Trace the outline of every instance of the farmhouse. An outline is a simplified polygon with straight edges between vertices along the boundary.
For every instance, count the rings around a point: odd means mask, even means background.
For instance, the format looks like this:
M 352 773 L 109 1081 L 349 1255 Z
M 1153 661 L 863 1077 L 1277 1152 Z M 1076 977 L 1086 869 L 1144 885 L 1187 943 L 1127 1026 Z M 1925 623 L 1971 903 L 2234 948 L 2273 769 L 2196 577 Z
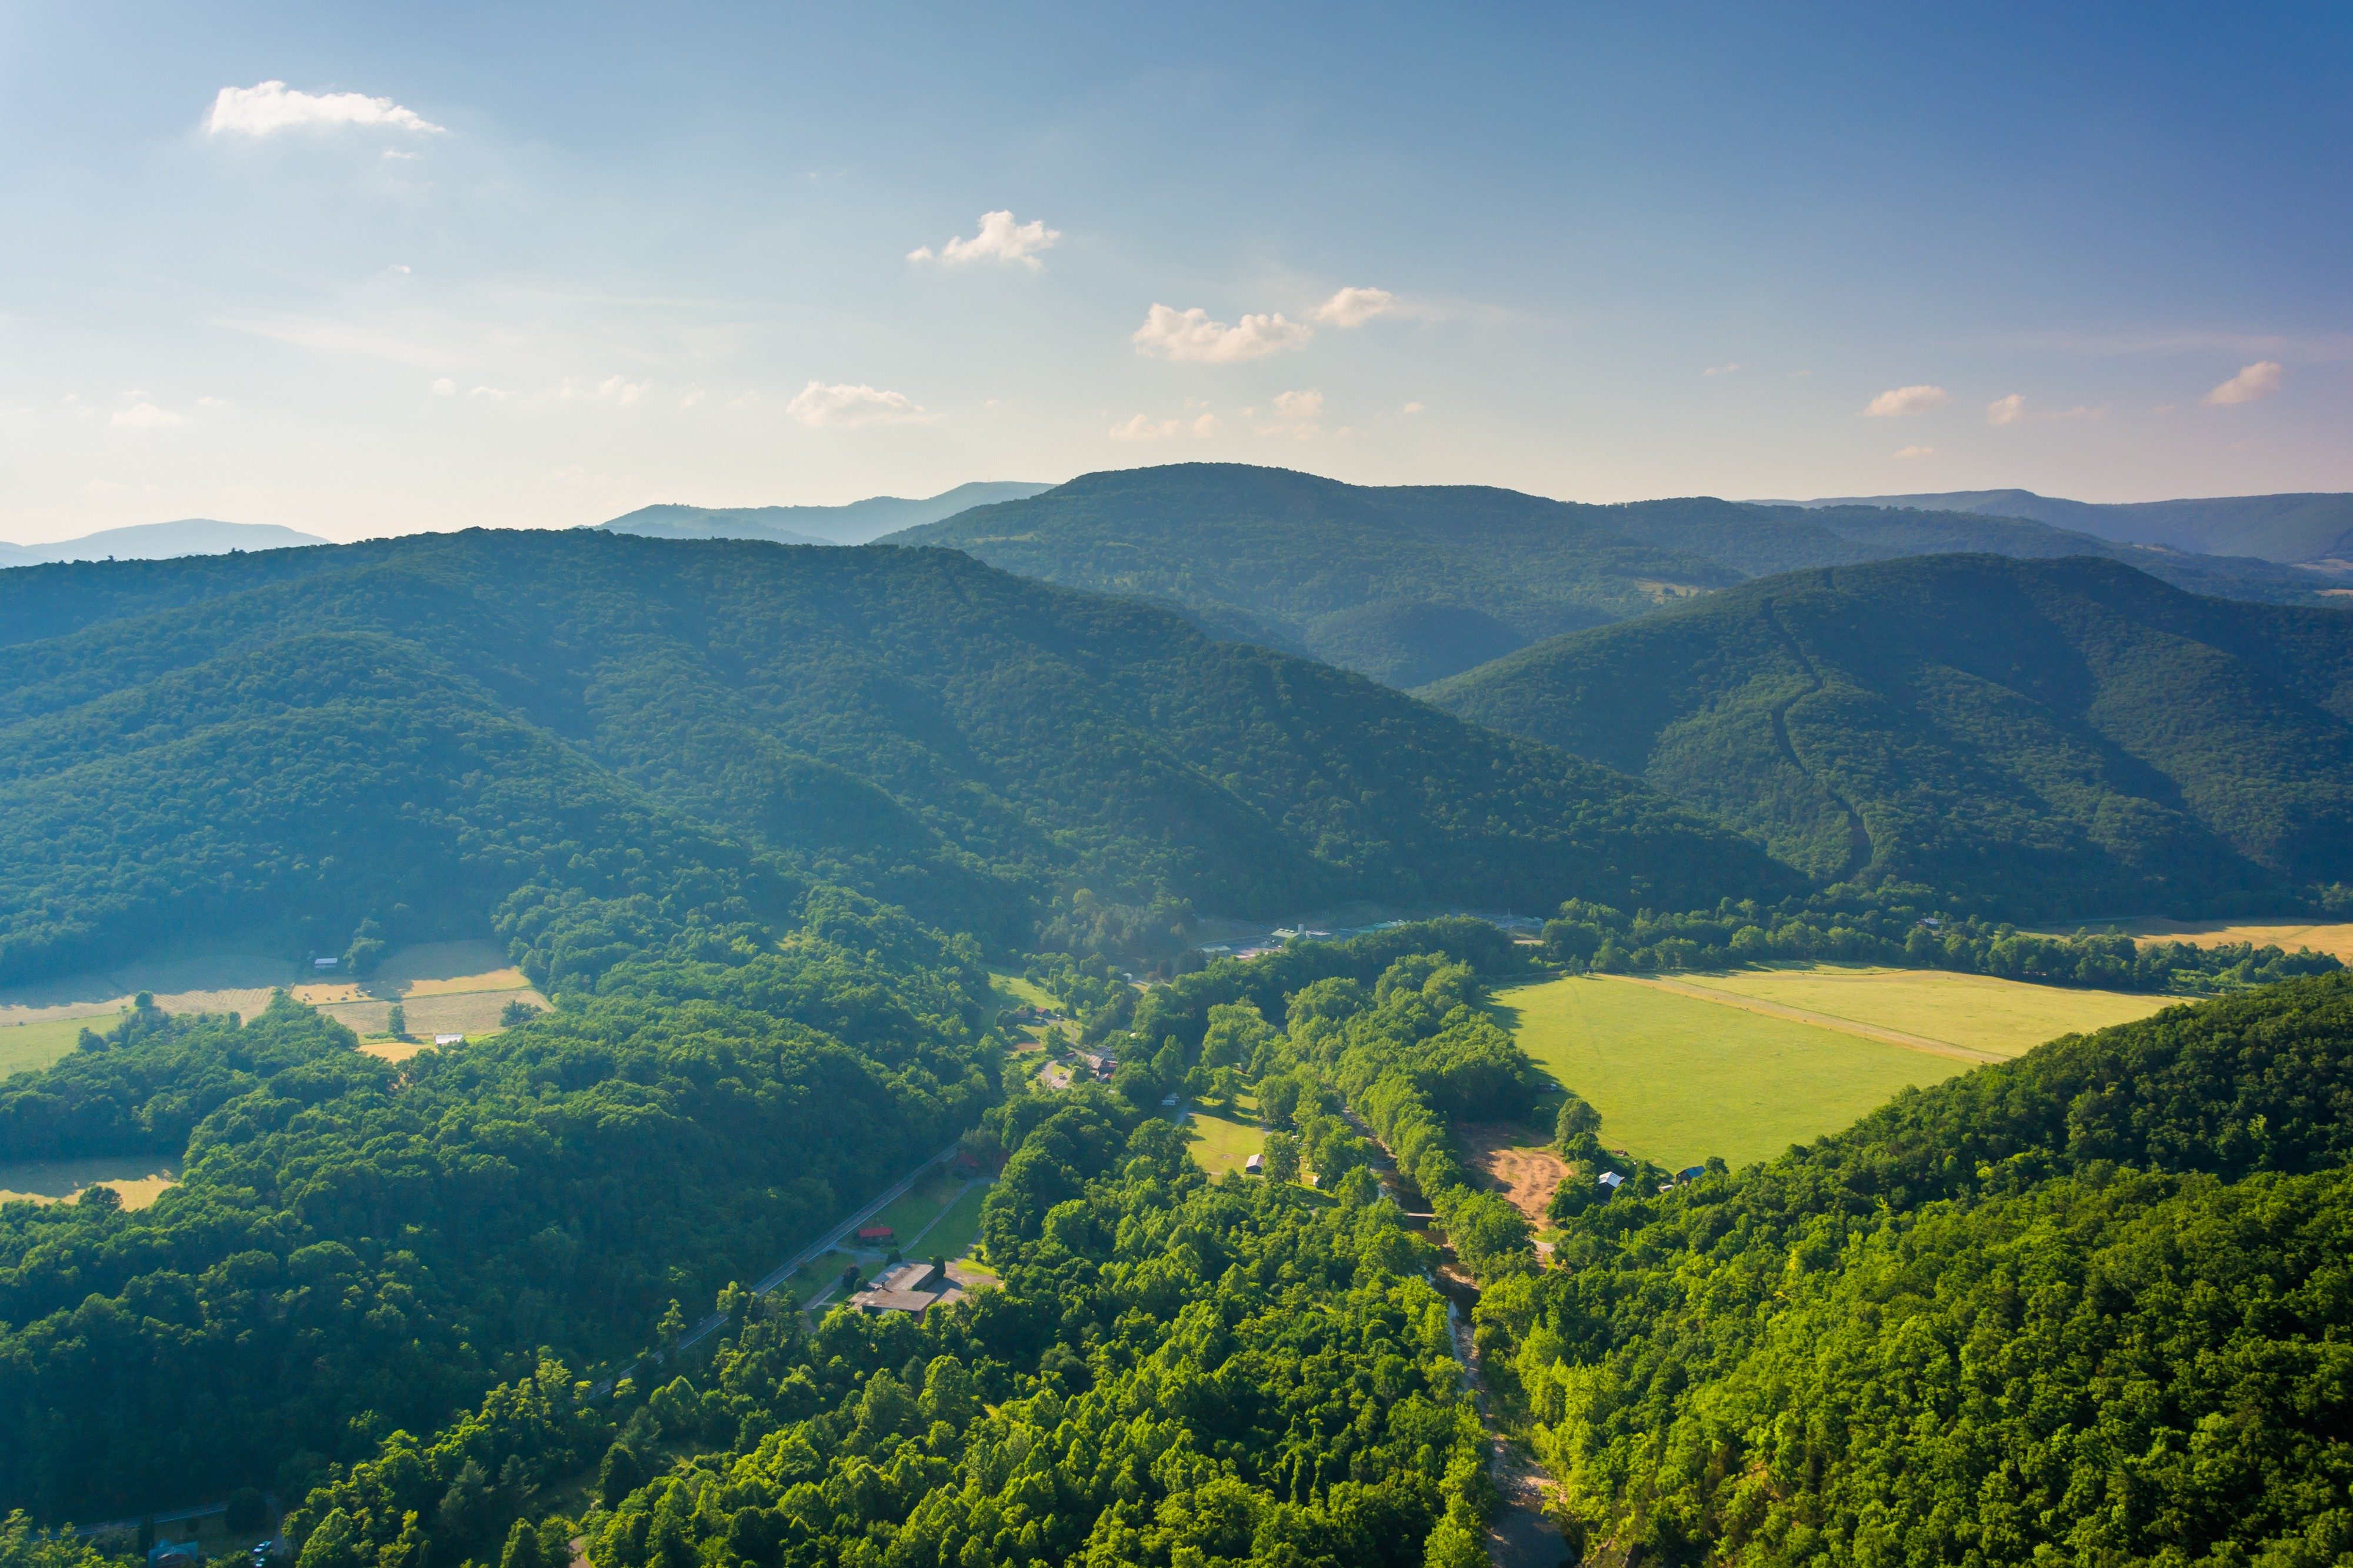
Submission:
M 1245 1164 L 1245 1173 L 1251 1175 L 1259 1175 L 1263 1173 L 1263 1155 L 1259 1153 L 1252 1153 L 1248 1158 Z
M 1626 1178 L 1618 1172 L 1603 1172 L 1597 1179 L 1599 1184 L 1613 1190 L 1623 1184 Z
M 851 1297 L 851 1305 L 869 1315 L 894 1312 L 909 1313 L 919 1318 L 934 1307 L 962 1300 L 962 1293 L 943 1278 L 940 1270 L 931 1263 L 907 1262 L 890 1268 L 877 1279 L 872 1288 Z
M 436 1033 L 433 1037 L 433 1045 L 438 1047 L 448 1047 L 465 1045 L 467 1037 L 461 1033 Z

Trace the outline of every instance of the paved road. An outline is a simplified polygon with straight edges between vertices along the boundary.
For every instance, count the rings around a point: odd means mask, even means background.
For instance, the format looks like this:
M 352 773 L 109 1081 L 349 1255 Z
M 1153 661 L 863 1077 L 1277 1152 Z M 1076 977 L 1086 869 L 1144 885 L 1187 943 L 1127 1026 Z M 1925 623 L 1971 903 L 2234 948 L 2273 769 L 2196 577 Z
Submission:
M 906 1173 L 900 1181 L 839 1223 L 827 1234 L 785 1261 L 752 1287 L 753 1294 L 765 1297 L 807 1264 L 819 1258 L 849 1237 L 854 1230 L 908 1191 L 921 1176 L 954 1156 L 958 1145 L 952 1143 Z M 714 1313 L 691 1328 L 679 1340 L 676 1350 L 686 1350 L 720 1330 L 727 1321 L 723 1314 Z M 633 1362 L 596 1385 L 594 1392 L 600 1396 L 609 1393 L 618 1379 L 633 1374 L 640 1363 Z M 664 1358 L 656 1355 L 657 1364 Z

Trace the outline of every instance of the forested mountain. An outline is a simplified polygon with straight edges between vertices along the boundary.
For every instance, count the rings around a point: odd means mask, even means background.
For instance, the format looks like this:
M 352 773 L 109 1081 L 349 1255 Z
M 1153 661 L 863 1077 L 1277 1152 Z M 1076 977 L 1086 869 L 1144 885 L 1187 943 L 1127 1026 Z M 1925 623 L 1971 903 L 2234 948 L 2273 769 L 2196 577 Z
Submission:
M 2344 1435 L 2353 1422 L 2345 1334 L 2353 1311 L 2343 1258 L 2353 1224 L 2353 976 L 2335 974 L 2165 1013 L 1905 1095 L 1854 1129 L 1765 1165 L 1677 1185 L 1570 1184 L 1556 1202 L 1561 1269 L 1500 1281 L 1480 1302 L 1478 1332 L 1491 1367 L 1554 1473 L 1588 1560 L 1768 1563 L 1873 1561 L 2005 1564 L 2050 1560 L 2336 1564 L 2353 1545 Z
M 0 542 L 0 567 L 76 561 L 169 559 L 182 556 L 282 549 L 327 543 L 322 538 L 276 525 L 242 524 L 203 519 L 185 520 L 111 529 L 66 541 L 29 545 Z
M 331 952 L 368 916 L 409 934 L 482 920 L 507 890 L 536 879 L 746 864 L 771 850 L 988 941 L 1027 946 L 1051 909 L 1159 933 L 1188 900 L 1207 910 L 1273 914 L 1342 897 L 1547 909 L 1567 894 L 1684 906 L 1795 883 L 1757 849 L 1606 769 L 1467 725 L 1363 679 L 1281 654 L 1213 642 L 1170 612 L 1028 583 L 948 551 L 795 549 L 736 542 L 664 542 L 582 531 L 426 536 L 301 554 L 306 574 L 289 577 L 278 554 L 161 567 L 47 568 L 47 619 L 80 629 L 0 649 L 0 977 L 77 968 L 190 933 L 244 930 Z
M 764 539 L 773 542 L 855 544 L 867 542 L 887 533 L 939 521 L 972 507 L 1025 498 L 1051 487 L 1021 481 L 972 481 L 924 500 L 877 497 L 837 506 L 786 505 L 748 508 L 707 508 L 678 504 L 651 504 L 596 526 L 605 531 L 665 538 L 726 538 Z
M 1665 791 L 1761 837 L 1781 858 L 1821 879 L 1913 880 L 2022 918 L 2274 903 L 2353 873 L 2353 615 L 2189 595 L 2110 562 L 1943 556 L 1786 574 L 1630 623 L 1551 640 L 1428 689 L 1447 710 L 1641 774 Z
M 1809 507 L 1917 508 L 1927 511 L 1974 513 L 2028 520 L 2125 542 L 2152 543 L 2217 555 L 2255 557 L 2283 563 L 2353 560 L 2353 493 L 2301 493 L 2180 500 L 2131 503 L 2093 503 L 2043 496 L 2021 489 L 1926 494 L 1847 498 L 1796 503 Z
M 1488 487 L 1359 487 L 1291 471 L 1236 465 L 1188 464 L 1092 474 L 1026 500 L 979 508 L 892 538 L 892 542 L 949 544 L 1025 576 L 1173 604 L 1214 635 L 1299 651 L 1405 688 L 1440 679 L 1550 636 L 1640 616 L 1661 605 L 1788 569 L 1968 549 L 2032 557 L 2091 554 L 2118 558 L 2195 590 L 2268 601 L 2318 603 L 2328 579 L 2259 560 L 2231 561 L 2124 545 L 2019 520 L 1866 507 L 1821 511 L 1694 498 L 1605 506 L 1575 505 Z

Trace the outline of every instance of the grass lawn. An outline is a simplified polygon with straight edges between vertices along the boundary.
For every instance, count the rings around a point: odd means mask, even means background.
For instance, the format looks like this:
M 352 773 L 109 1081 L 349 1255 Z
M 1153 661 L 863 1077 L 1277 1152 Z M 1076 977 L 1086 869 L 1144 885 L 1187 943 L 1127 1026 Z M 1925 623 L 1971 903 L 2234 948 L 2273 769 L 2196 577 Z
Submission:
M 0 1026 L 0 1077 L 47 1067 L 71 1051 L 81 1029 L 87 1027 L 102 1034 L 118 1020 L 111 1015 L 84 1018 L 60 1019 Z
M 905 1247 L 909 1238 L 932 1222 L 954 1200 L 962 1184 L 962 1180 L 938 1169 L 925 1173 L 909 1191 L 894 1201 L 866 1223 L 891 1226 L 895 1235 L 884 1247 Z
M 1248 1157 L 1263 1151 L 1264 1131 L 1245 1115 L 1215 1114 L 1197 1108 L 1185 1125 L 1187 1142 L 1194 1158 L 1212 1178 L 1229 1171 L 1243 1172 Z
M 927 1260 L 939 1254 L 954 1260 L 970 1252 L 977 1242 L 982 1205 L 987 1195 L 988 1184 L 983 1182 L 973 1186 L 945 1210 L 906 1256 Z
M 1791 1144 L 1842 1129 L 1908 1087 L 1934 1084 L 1967 1068 L 1962 1061 L 1672 993 L 1601 978 L 1567 977 L 1498 993 L 1496 1012 L 1531 1058 L 1601 1112 L 1601 1142 L 1675 1169 L 1719 1155 L 1736 1166 L 1777 1155 Z
M 1757 970 L 1688 977 L 1698 985 L 2002 1055 L 2017 1055 L 2062 1034 L 2084 1032 L 2144 1017 L 2179 999 L 2151 995 L 2033 984 L 1992 977 L 1931 971 L 1821 965 Z
M 1022 976 L 1004 970 L 990 969 L 989 973 L 999 1007 L 1029 1005 L 1050 1011 L 1060 1011 L 1060 1004 L 1046 990 Z

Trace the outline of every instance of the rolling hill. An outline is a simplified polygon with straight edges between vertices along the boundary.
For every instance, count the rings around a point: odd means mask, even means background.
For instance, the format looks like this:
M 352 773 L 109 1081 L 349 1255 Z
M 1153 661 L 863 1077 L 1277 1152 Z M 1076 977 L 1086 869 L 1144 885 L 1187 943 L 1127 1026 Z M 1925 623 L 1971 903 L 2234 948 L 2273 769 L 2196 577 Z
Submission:
M 1408 688 L 1447 677 L 1545 637 L 1630 618 L 1666 604 L 1781 571 L 1939 552 L 1988 551 L 2029 558 L 2089 554 L 2120 559 L 2193 590 L 2261 600 L 2317 603 L 2328 579 L 2269 562 L 2210 558 L 2126 545 L 2022 520 L 1901 509 L 1772 507 L 1695 498 L 1601 506 L 1566 503 L 1490 487 L 1360 487 L 1291 471 L 1238 465 L 1191 464 L 1091 474 L 1028 499 L 982 507 L 893 536 L 888 542 L 950 545 L 1022 575 L 1173 605 L 1214 635 L 1300 652 Z
M 749 508 L 704 508 L 675 503 L 648 506 L 596 526 L 604 531 L 663 538 L 718 538 L 757 539 L 784 543 L 859 544 L 894 531 L 939 521 L 975 506 L 1026 498 L 1050 488 L 1043 484 L 1017 481 L 974 481 L 921 500 L 881 496 L 839 506 L 792 505 Z
M 1919 881 L 2017 918 L 2059 918 L 2128 910 L 2251 907 L 2353 875 L 2353 616 L 2192 596 L 2107 561 L 1941 556 L 1785 574 L 1626 625 L 1553 639 L 1424 691 L 1447 710 L 1641 774 L 1666 792 L 1762 837 L 1785 861 L 1821 879 Z
M 1810 508 L 1862 506 L 1992 515 L 2032 521 L 2120 542 L 2147 543 L 2217 555 L 2253 557 L 2285 563 L 2330 561 L 2353 563 L 2353 493 L 2302 493 L 2178 500 L 2135 503 L 2090 503 L 2014 489 L 1851 498 L 1794 503 Z
M 75 967 L 196 932 L 247 929 L 333 950 L 360 918 L 481 925 L 500 897 L 557 872 L 610 893 L 700 865 L 757 879 L 776 855 L 997 942 L 1028 942 L 1043 911 L 1085 889 L 1096 903 L 1270 915 L 1338 898 L 1543 908 L 1569 894 L 1690 904 L 1795 884 L 1757 849 L 1607 769 L 1470 726 L 1366 680 L 1279 653 L 1212 641 L 1167 611 L 1025 582 L 948 550 L 787 550 L 745 542 L 668 542 L 581 531 L 419 536 L 304 554 L 301 575 L 276 554 L 185 564 L 49 567 L 40 587 L 62 634 L 0 648 L 0 979 Z
M 242 551 L 250 552 L 325 544 L 328 540 L 280 526 L 233 523 L 206 519 L 188 519 L 107 530 L 71 540 L 28 546 L 0 542 L 0 567 L 79 561 L 165 559 Z

